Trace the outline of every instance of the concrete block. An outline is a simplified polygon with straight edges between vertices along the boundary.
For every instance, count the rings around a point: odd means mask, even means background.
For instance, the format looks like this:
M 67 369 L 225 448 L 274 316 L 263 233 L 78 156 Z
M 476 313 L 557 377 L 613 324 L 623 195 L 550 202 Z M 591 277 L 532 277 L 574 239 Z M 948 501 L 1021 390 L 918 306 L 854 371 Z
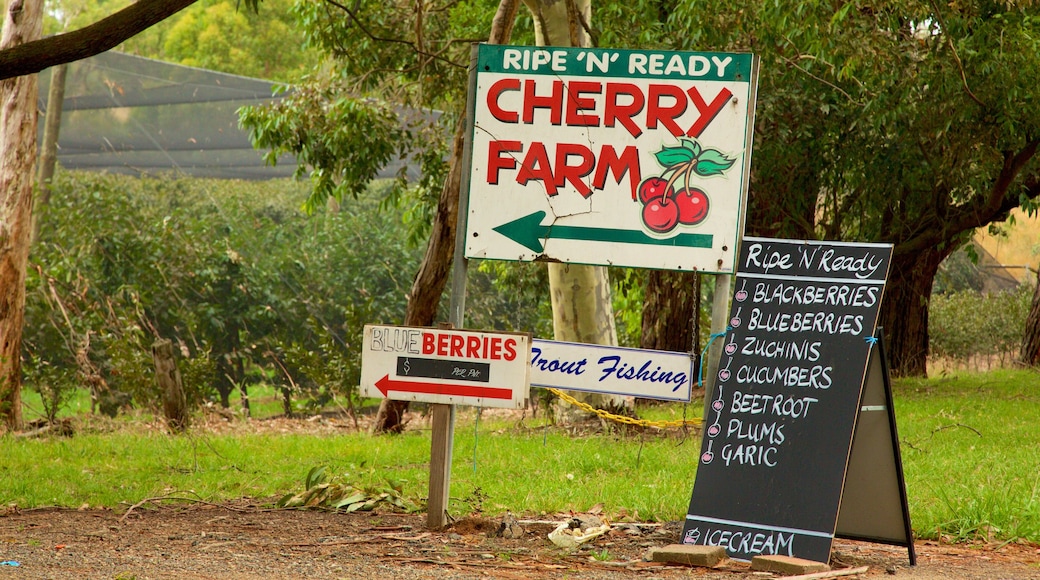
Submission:
M 704 567 L 713 567 L 727 559 L 726 550 L 719 546 L 712 546 L 681 544 L 671 544 L 661 547 L 651 548 L 646 556 L 649 561 Z
M 804 559 L 778 555 L 759 555 L 753 557 L 751 564 L 751 570 L 756 571 L 772 572 L 789 576 L 829 571 L 830 567 L 825 563 Z

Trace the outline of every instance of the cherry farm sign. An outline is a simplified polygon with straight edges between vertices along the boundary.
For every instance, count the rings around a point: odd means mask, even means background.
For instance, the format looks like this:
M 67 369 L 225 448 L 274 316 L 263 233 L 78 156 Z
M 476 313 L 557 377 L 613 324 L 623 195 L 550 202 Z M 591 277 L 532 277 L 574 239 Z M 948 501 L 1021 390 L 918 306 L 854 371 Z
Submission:
M 481 45 L 478 49 L 475 89 L 471 91 L 473 124 L 465 252 L 467 258 L 525 261 L 539 259 L 590 264 L 732 273 L 743 222 L 750 159 L 758 60 L 751 54 L 638 51 Z

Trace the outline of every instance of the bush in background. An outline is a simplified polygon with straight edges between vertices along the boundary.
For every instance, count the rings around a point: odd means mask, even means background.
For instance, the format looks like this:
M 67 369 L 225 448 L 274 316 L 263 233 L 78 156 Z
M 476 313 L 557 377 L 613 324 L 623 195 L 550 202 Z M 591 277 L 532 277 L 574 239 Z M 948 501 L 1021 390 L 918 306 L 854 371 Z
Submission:
M 1016 359 L 1021 343 L 1026 319 L 1031 303 L 1033 288 L 1026 283 L 1014 290 L 988 294 L 982 294 L 969 290 L 933 295 L 930 302 L 929 317 L 930 357 L 976 370 L 1009 365 Z

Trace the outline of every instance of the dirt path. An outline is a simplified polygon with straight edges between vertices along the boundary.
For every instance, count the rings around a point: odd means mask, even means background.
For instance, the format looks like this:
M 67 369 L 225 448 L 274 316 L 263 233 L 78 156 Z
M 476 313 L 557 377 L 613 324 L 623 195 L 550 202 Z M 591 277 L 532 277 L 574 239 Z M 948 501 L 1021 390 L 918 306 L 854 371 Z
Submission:
M 128 514 L 104 510 L 50 510 L 14 511 L 0 516 L 0 562 L 0 579 L 169 579 L 200 578 L 224 580 L 295 578 L 338 579 L 502 578 L 507 579 L 675 579 L 732 580 L 771 577 L 750 571 L 748 565 L 735 562 L 713 570 L 658 565 L 641 560 L 647 548 L 676 542 L 678 525 L 615 526 L 611 532 L 570 553 L 558 549 L 545 538 L 552 525 L 521 520 L 527 533 L 517 539 L 494 537 L 499 521 L 465 517 L 443 532 L 427 532 L 423 514 L 364 513 L 342 514 L 314 511 L 265 510 L 257 503 L 243 501 L 219 505 L 200 504 L 137 508 Z M 869 566 L 868 572 L 857 577 L 977 580 L 1040 579 L 1040 546 L 1013 543 L 1006 545 L 938 545 L 932 542 L 917 543 L 919 566 L 908 568 L 906 549 L 837 540 L 830 563 L 834 569 Z

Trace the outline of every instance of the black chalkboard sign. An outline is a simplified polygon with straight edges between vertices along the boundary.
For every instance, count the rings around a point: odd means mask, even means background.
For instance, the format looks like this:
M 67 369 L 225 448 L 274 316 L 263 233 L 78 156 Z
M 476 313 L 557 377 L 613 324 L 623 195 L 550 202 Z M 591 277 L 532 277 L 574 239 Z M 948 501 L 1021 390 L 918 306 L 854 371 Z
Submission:
M 784 555 L 826 562 L 829 558 L 864 380 L 892 252 L 892 245 L 744 238 L 741 248 L 729 323 L 705 427 L 697 474 L 682 538 L 683 543 L 724 546 L 731 558 L 749 560 L 757 554 Z

